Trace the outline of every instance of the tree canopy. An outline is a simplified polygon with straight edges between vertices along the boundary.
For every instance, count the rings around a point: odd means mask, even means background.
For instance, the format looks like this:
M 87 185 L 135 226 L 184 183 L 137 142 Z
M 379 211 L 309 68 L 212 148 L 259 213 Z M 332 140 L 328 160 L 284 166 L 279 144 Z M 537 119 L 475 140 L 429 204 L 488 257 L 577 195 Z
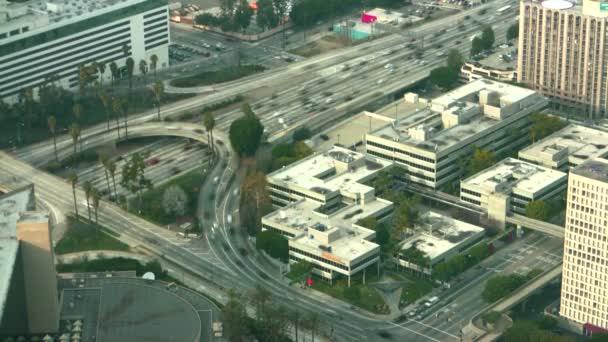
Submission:
M 496 163 L 496 158 L 495 153 L 487 149 L 475 148 L 472 157 L 469 162 L 468 169 L 468 174 L 470 175 L 475 174 L 490 167 Z
M 462 55 L 459 50 L 455 49 L 450 49 L 448 53 L 447 60 L 447 67 L 450 69 L 455 70 L 459 72 L 461 67 L 464 63 L 464 59 Z
M 544 221 L 548 221 L 552 214 L 552 208 L 549 204 L 542 200 L 535 200 L 528 203 L 525 209 L 525 214 L 529 217 L 537 220 Z
M 261 228 L 261 218 L 272 210 L 272 205 L 269 193 L 267 187 L 266 175 L 260 171 L 255 171 L 246 176 L 241 186 L 240 206 L 239 207 L 240 220 L 242 225 L 246 227 L 248 232 L 251 236 L 255 236 Z
M 270 230 L 261 231 L 257 234 L 256 239 L 256 248 L 260 250 L 264 250 L 269 255 L 274 258 L 280 259 L 281 261 L 286 262 L 288 261 L 288 252 L 289 254 L 288 242 L 286 238 L 278 233 Z
M 509 41 L 518 38 L 519 32 L 519 24 L 518 22 L 514 24 L 513 24 L 507 29 L 506 36 L 507 41 Z
M 540 113 L 533 113 L 531 117 L 532 124 L 528 132 L 530 141 L 534 143 L 535 142 L 546 137 L 559 130 L 565 127 L 567 123 L 563 121 L 558 117 L 548 115 Z
M 497 276 L 493 277 L 488 280 L 482 293 L 482 297 L 486 302 L 490 303 L 495 302 L 509 294 L 516 289 L 524 284 L 528 279 L 524 276 L 516 274 L 511 274 L 513 275 Z
M 253 156 L 261 143 L 264 130 L 264 128 L 260 121 L 257 117 L 250 115 L 246 115 L 232 122 L 229 131 L 229 137 L 232 147 L 237 154 L 242 157 L 246 157 Z
M 484 44 L 481 38 L 476 36 L 477 37 L 474 37 L 471 43 L 471 48 L 470 55 L 473 56 L 474 56 L 480 53 L 484 50 Z
M 430 82 L 435 85 L 439 87 L 444 89 L 448 89 L 455 85 L 458 80 L 459 76 L 458 71 L 450 68 L 446 66 L 442 66 L 431 70 L 429 78 Z
M 495 35 L 493 30 L 491 26 L 486 26 L 483 30 L 482 32 L 481 41 L 483 49 L 487 50 L 492 48 L 495 42 Z

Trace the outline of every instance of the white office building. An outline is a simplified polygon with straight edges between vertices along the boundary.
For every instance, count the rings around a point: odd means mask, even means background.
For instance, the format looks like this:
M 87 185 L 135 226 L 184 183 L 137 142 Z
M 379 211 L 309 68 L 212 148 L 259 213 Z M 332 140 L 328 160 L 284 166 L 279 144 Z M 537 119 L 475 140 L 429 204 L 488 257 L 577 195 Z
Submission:
M 431 276 L 434 265 L 447 260 L 467 250 L 472 246 L 483 239 L 485 232 L 483 228 L 461 221 L 452 218 L 439 213 L 430 211 L 421 217 L 421 223 L 418 228 L 418 232 L 401 243 L 400 252 L 394 260 L 401 267 L 415 271 L 427 276 Z
M 326 152 L 316 154 L 268 175 L 269 186 L 274 206 L 280 209 L 262 218 L 262 226 L 264 230 L 271 230 L 283 235 L 289 240 L 289 256 L 291 264 L 303 259 L 313 264 L 313 272 L 330 281 L 341 275 L 347 277 L 349 285 L 352 276 L 379 262 L 380 246 L 373 242 L 376 232 L 356 224 L 361 219 L 373 217 L 379 222 L 390 218 L 393 208 L 392 202 L 375 197 L 375 188 L 359 183 L 371 179 L 381 170 L 392 163 L 367 157 L 363 154 L 336 146 Z
M 527 131 L 530 121 L 530 114 L 546 106 L 547 102 L 544 97 L 533 91 L 523 88 L 490 80 L 480 79 L 464 85 L 429 102 L 427 108 L 413 112 L 385 126 L 366 134 L 366 152 L 371 155 L 393 161 L 404 170 L 403 178 L 407 181 L 435 189 L 459 180 L 462 168 L 458 163 L 470 156 L 474 147 L 488 149 L 498 154 L 520 147 L 527 141 Z M 418 102 L 423 101 L 414 95 L 405 97 L 410 101 Z
M 508 213 L 512 212 L 523 214 L 528 203 L 535 200 L 546 200 L 551 199 L 565 190 L 567 185 L 567 174 L 563 172 L 512 158 L 507 158 L 493 166 L 478 173 L 462 181 L 460 185 L 460 196 L 461 200 L 492 212 Z
M 565 171 L 577 166 L 588 160 L 608 154 L 608 132 L 603 131 L 579 125 L 571 124 L 549 136 L 524 149 L 519 152 L 519 159 L 554 169 Z
M 78 87 L 80 65 L 88 65 L 94 62 L 106 63 L 105 81 L 110 79 L 109 63 L 114 62 L 123 69 L 127 57 L 131 57 L 135 62 L 134 74 L 139 73 L 138 62 L 145 59 L 149 65 L 152 54 L 158 57 L 157 69 L 168 66 L 169 23 L 167 1 L 160 0 L 33 0 L 21 3 L 8 3 L 4 0 L 0 0 L 0 100 L 11 103 L 16 102 L 23 90 L 29 87 L 36 88 L 52 79 L 67 90 Z

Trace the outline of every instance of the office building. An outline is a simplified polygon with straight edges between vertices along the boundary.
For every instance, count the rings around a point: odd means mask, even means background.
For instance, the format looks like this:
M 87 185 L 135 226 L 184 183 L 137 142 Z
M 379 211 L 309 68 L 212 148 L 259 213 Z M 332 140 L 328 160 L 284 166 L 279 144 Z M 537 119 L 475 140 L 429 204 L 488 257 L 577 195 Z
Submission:
M 547 168 L 512 158 L 507 158 L 490 167 L 462 181 L 460 185 L 460 200 L 485 209 L 490 213 L 497 209 L 504 214 L 511 212 L 523 214 L 528 203 L 537 200 L 549 200 L 556 197 L 566 189 L 567 181 L 567 173 Z
M 608 248 L 608 159 L 596 158 L 587 161 L 570 170 L 567 204 L 564 247 L 560 315 L 568 319 L 586 326 L 587 330 L 599 330 L 594 328 L 608 329 L 608 256 L 606 252 Z
M 348 278 L 349 286 L 352 276 L 375 264 L 380 265 L 380 246 L 373 242 L 376 232 L 356 224 L 359 220 L 372 217 L 380 222 L 391 217 L 393 204 L 380 198 L 376 198 L 374 188 L 360 183 L 372 179 L 378 172 L 391 164 L 390 162 L 368 158 L 364 155 L 347 149 L 335 146 L 326 152 L 316 154 L 268 175 L 268 181 L 273 203 L 278 210 L 262 218 L 262 230 L 272 230 L 288 238 L 290 263 L 306 260 L 313 265 L 313 272 L 331 282 L 340 275 Z
M 400 252 L 394 260 L 401 267 L 412 270 L 426 276 L 431 276 L 434 265 L 447 260 L 465 251 L 478 242 L 483 239 L 485 232 L 483 228 L 457 220 L 447 216 L 431 211 L 421 217 L 421 222 L 418 228 L 418 232 L 409 238 L 402 242 Z
M 479 62 L 475 62 L 467 61 L 462 66 L 460 72 L 460 77 L 461 81 L 466 82 L 471 82 L 476 80 L 485 78 L 503 82 L 511 82 L 516 80 L 516 71 L 512 69 L 504 68 L 500 68 L 488 65 L 485 65 Z
M 365 141 L 366 152 L 370 155 L 392 161 L 404 169 L 403 178 L 407 181 L 435 189 L 458 182 L 462 171 L 459 163 L 470 156 L 474 147 L 487 149 L 499 154 L 519 147 L 527 141 L 527 128 L 530 122 L 530 114 L 544 107 L 547 102 L 541 95 L 531 90 L 490 80 L 481 79 L 469 83 L 432 100 L 427 107 L 398 119 L 387 125 L 366 134 Z M 423 101 L 415 96 L 407 96 L 414 101 Z
M 55 269 L 53 248 L 50 235 L 49 218 L 48 213 L 35 211 L 35 197 L 33 185 L 0 196 L 0 336 L 5 335 L 36 334 L 57 332 L 59 323 L 59 311 L 56 273 Z
M 146 60 L 149 64 L 152 54 L 158 57 L 157 69 L 168 66 L 169 27 L 167 1 L 159 0 L 127 0 L 123 1 L 111 0 L 35 0 L 11 3 L 0 0 L 0 100 L 11 103 L 18 101 L 20 93 L 31 86 L 36 97 L 36 87 L 51 81 L 67 89 L 77 89 L 79 84 L 79 66 L 97 62 L 106 64 L 105 81 L 109 80 L 111 76 L 109 64 L 115 61 L 121 74 L 125 75 L 125 62 L 127 57 L 132 57 L 135 63 L 134 74 L 141 72 L 137 66 L 140 60 Z
M 604 155 L 608 154 L 608 132 L 575 124 L 570 124 L 564 128 L 520 151 L 518 155 L 519 159 L 543 166 L 558 170 L 566 171 L 581 164 L 587 160 Z
M 605 42 L 606 38 L 608 12 L 604 1 L 596 0 L 569 1 L 563 0 L 527 0 L 520 3 L 519 30 L 519 45 L 517 81 L 526 85 L 532 89 L 537 90 L 557 103 L 583 111 L 592 119 L 606 116 L 608 93 L 608 62 L 605 57 L 608 52 Z

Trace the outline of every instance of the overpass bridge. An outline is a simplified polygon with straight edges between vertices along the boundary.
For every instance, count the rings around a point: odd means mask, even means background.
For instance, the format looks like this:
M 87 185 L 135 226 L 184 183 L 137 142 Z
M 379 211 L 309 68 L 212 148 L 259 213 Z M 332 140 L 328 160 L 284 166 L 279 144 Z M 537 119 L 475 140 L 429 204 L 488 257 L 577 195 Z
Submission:
M 405 188 L 416 193 L 423 197 L 434 201 L 481 214 L 486 214 L 485 210 L 479 207 L 470 204 L 460 200 L 459 197 L 445 193 L 436 191 L 420 186 L 408 184 Z M 526 228 L 534 230 L 560 238 L 564 238 L 564 227 L 550 223 L 533 219 L 525 216 L 513 213 L 511 213 L 506 216 L 506 222 L 512 224 L 516 225 L 520 228 Z

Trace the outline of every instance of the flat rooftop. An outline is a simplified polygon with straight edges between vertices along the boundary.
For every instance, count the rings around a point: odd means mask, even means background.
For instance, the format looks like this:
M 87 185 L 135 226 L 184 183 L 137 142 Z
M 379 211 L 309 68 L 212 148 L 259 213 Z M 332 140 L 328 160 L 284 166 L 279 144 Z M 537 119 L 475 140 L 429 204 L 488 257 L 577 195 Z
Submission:
M 551 160 L 553 155 L 565 150 L 569 162 L 578 165 L 589 159 L 605 154 L 608 150 L 608 132 L 574 124 L 570 124 L 562 129 L 528 147 L 520 151 L 519 154 L 523 159 L 529 156 L 534 160 L 539 159 L 547 159 Z
M 422 218 L 422 231 L 404 241 L 400 250 L 406 250 L 414 246 L 432 260 L 438 257 L 484 232 L 483 228 L 445 216 L 436 212 L 429 211 Z
M 119 341 L 142 342 L 149 341 L 176 341 L 193 342 L 202 340 L 201 334 L 202 322 L 197 310 L 189 300 L 185 300 L 180 294 L 167 290 L 163 283 L 155 281 L 147 281 L 136 278 L 100 278 L 80 278 L 76 280 L 61 279 L 59 283 L 62 294 L 60 319 L 73 321 L 78 319 L 83 322 L 81 341 L 88 341 L 110 342 Z M 210 318 L 203 324 L 206 328 L 209 324 Z
M 603 158 L 596 158 L 591 160 L 586 161 L 580 165 L 570 170 L 570 172 L 579 175 L 586 177 L 603 182 L 608 182 L 608 160 Z
M 326 152 L 320 153 L 316 153 L 302 160 L 269 174 L 268 177 L 271 181 L 280 181 L 287 183 L 322 194 L 340 191 L 344 191 L 350 193 L 367 193 L 373 188 L 358 182 L 383 168 L 390 166 L 392 162 L 367 157 L 361 153 L 337 146 L 334 146 Z
M 378 244 L 365 240 L 375 233 L 371 230 L 353 225 L 360 219 L 365 218 L 392 205 L 392 202 L 377 198 L 375 200 L 365 203 L 365 205 L 351 204 L 329 215 L 325 215 L 314 211 L 321 206 L 313 201 L 303 199 L 278 210 L 264 217 L 264 221 L 274 223 L 294 229 L 301 233 L 290 241 L 314 248 L 327 244 L 312 238 L 307 234 L 309 228 L 321 225 L 327 230 L 337 229 L 340 237 L 328 244 L 332 247 L 331 253 L 344 260 L 353 260 L 376 248 Z
M 514 188 L 529 193 L 535 193 L 556 182 L 566 178 L 568 176 L 563 172 L 523 161 L 513 158 L 507 158 L 490 167 L 462 181 L 463 184 L 479 186 L 483 188 L 496 189 L 506 186 L 509 190 Z
M 416 109 L 407 113 L 400 113 L 397 121 L 371 132 L 370 135 L 398 142 L 405 145 L 429 151 L 439 152 L 447 149 L 458 143 L 493 127 L 501 121 L 487 116 L 481 113 L 472 116 L 467 121 L 445 129 L 442 120 L 442 114 L 427 107 L 422 109 Z M 436 104 L 446 108 L 457 107 L 468 110 L 478 104 L 471 101 L 482 90 L 496 91 L 502 100 L 513 103 L 536 94 L 534 91 L 491 80 L 480 79 L 464 85 L 432 100 L 431 104 Z M 432 128 L 432 135 L 423 141 L 412 136 L 408 130 L 422 126 Z

